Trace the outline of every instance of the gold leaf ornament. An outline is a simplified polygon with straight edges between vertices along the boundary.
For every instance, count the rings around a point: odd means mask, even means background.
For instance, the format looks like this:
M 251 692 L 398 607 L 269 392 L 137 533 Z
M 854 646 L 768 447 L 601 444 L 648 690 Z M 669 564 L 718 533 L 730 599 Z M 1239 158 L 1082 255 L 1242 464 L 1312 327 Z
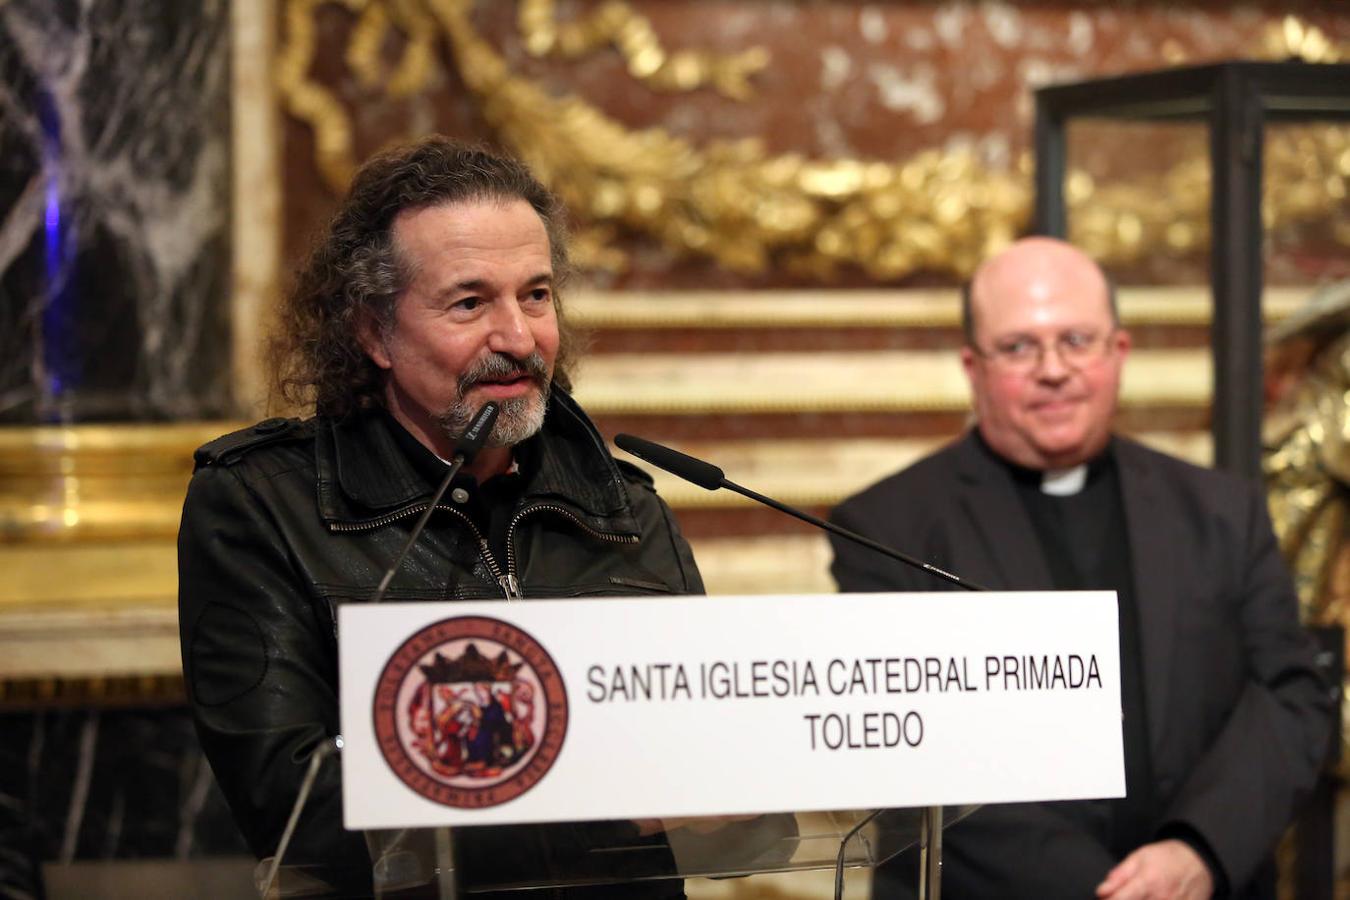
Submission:
M 634 11 L 629 3 L 610 0 L 580 21 L 558 22 L 554 0 L 521 0 L 518 9 L 518 26 L 528 52 L 537 57 L 556 55 L 569 59 L 577 59 L 613 45 L 625 59 L 630 75 L 654 89 L 672 92 L 686 92 L 708 87 L 731 99 L 748 101 L 754 93 L 750 78 L 768 65 L 770 57 L 766 48 L 755 46 L 733 54 L 717 54 L 699 50 L 667 51 L 649 21 Z
M 1012 171 L 992 168 L 966 150 L 927 150 L 901 161 L 850 159 L 811 160 L 794 153 L 770 155 L 759 139 L 713 140 L 697 145 L 660 128 L 631 129 L 575 95 L 558 96 L 517 73 L 472 24 L 472 0 L 330 0 L 359 15 L 344 58 L 363 87 L 383 87 L 390 98 L 423 91 L 435 75 L 437 41 L 448 41 L 457 70 L 499 138 L 562 198 L 580 221 L 574 256 L 583 268 L 621 272 L 627 265 L 627 255 L 611 243 L 620 230 L 647 236 L 677 254 L 711 258 L 730 270 L 754 275 L 780 265 L 802 278 L 828 280 L 842 267 L 856 267 L 877 280 L 893 281 L 923 269 L 966 275 L 983 258 L 1027 229 L 1031 208 L 1030 157 L 1024 154 Z M 1106 264 L 1126 264 L 1159 254 L 1186 256 L 1207 247 L 1210 179 L 1206 159 L 1196 157 L 1153 176 L 1103 185 L 1075 169 L 1067 177 L 1072 239 Z M 751 75 L 769 61 L 761 47 L 730 55 L 665 49 L 648 21 L 623 2 L 606 2 L 578 21 L 558 22 L 552 0 L 521 0 L 517 21 L 529 53 L 574 59 L 612 45 L 623 55 L 631 75 L 654 89 L 688 91 L 707 86 L 735 98 L 749 96 Z M 1345 128 L 1283 129 L 1268 142 L 1265 218 L 1270 226 L 1328 219 L 1333 239 L 1350 246 L 1350 224 L 1345 215 L 1350 149 Z M 288 0 L 286 41 L 278 68 L 278 83 L 289 112 L 314 126 L 317 166 L 334 192 L 344 190 L 354 168 L 350 119 L 340 102 L 308 76 L 314 53 L 313 15 L 325 0 Z M 1336 48 L 1298 20 L 1285 19 L 1268 37 L 1284 54 L 1290 41 L 1330 59 Z M 386 78 L 378 54 L 391 28 L 406 39 L 402 57 Z

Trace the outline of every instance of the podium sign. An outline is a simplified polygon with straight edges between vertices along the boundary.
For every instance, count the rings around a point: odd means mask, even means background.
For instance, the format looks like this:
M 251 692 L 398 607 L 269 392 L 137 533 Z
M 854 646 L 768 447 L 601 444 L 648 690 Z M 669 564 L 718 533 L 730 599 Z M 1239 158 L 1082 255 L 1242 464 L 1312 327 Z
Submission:
M 361 829 L 645 818 L 1119 797 L 1124 787 L 1116 597 L 1112 592 L 882 594 L 346 604 L 339 615 L 345 825 Z

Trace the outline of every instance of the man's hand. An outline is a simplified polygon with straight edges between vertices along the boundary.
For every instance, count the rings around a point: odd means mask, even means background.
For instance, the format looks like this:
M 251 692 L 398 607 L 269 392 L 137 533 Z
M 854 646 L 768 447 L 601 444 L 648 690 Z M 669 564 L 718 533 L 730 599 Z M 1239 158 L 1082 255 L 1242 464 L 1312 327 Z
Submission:
M 1171 839 L 1145 845 L 1134 851 L 1111 870 L 1096 890 L 1097 897 L 1108 900 L 1208 900 L 1213 894 L 1213 880 L 1208 867 L 1191 846 L 1180 840 Z
M 709 834 L 729 824 L 752 820 L 760 817 L 759 813 L 710 817 L 676 817 L 661 819 L 642 819 L 632 820 L 637 824 L 641 837 L 663 832 L 668 832 L 680 828 L 684 828 L 695 834 Z

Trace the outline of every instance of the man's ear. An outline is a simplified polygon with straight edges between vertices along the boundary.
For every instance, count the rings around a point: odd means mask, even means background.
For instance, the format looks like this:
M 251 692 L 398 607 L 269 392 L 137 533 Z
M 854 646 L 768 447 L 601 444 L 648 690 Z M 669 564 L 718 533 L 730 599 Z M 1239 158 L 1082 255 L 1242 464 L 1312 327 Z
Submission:
M 386 340 L 383 335 L 383 331 L 370 313 L 364 312 L 359 315 L 357 326 L 357 341 L 365 353 L 380 369 L 389 370 L 392 366 L 392 360 L 389 354 Z
M 973 385 L 975 378 L 976 355 L 971 347 L 963 345 L 960 350 L 960 358 L 963 369 L 968 379 Z
M 1117 329 L 1111 337 L 1114 349 L 1118 355 L 1122 360 L 1126 358 L 1132 347 L 1132 336 L 1126 329 Z

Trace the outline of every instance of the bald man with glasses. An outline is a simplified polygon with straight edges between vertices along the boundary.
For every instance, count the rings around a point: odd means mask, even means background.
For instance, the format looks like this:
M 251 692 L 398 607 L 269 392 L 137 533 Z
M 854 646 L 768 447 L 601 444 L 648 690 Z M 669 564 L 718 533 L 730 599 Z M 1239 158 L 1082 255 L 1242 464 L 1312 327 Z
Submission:
M 1123 724 L 1127 795 L 1124 799 L 989 806 L 947 831 L 943 897 L 1136 898 L 1275 897 L 1273 847 L 1314 781 L 1326 743 L 1330 708 L 1309 641 L 1298 625 L 1294 590 L 1277 549 L 1259 486 L 1157 453 L 1112 432 L 1122 372 L 1132 341 L 1120 324 L 1112 287 L 1096 263 L 1068 243 L 1027 237 L 981 265 L 963 296 L 962 364 L 971 386 L 976 424 L 962 439 L 846 501 L 835 510 L 834 521 L 977 582 L 1002 590 L 1115 589 L 1119 598 Z M 943 590 L 944 582 L 837 540 L 832 572 L 842 592 Z M 912 861 L 903 858 L 876 874 L 874 898 L 903 897 L 913 890 Z

